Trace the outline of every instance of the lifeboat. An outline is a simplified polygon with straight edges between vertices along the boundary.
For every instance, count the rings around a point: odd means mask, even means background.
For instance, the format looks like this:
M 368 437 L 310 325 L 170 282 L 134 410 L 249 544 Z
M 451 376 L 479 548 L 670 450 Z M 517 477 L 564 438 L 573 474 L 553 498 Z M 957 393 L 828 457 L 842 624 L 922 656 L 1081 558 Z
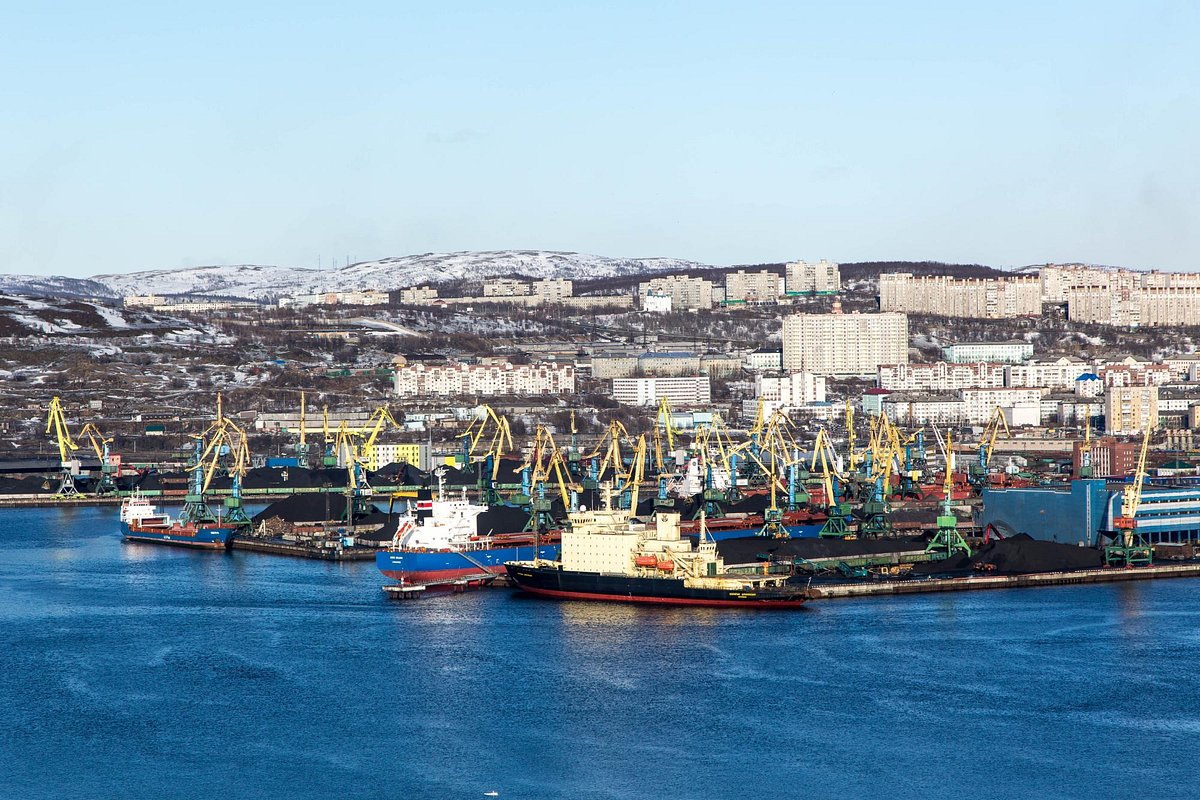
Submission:
M 635 565 L 639 567 L 645 567 L 652 568 L 656 566 L 658 562 L 655 556 L 644 555 L 635 557 Z
M 668 572 L 674 571 L 675 565 L 672 560 L 659 560 L 656 565 L 659 571 Z

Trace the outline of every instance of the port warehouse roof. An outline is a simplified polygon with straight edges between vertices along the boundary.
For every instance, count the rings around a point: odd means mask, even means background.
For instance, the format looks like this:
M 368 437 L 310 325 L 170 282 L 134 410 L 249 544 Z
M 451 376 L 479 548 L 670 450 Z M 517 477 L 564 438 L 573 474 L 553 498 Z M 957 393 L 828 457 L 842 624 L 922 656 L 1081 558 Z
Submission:
M 1064 543 L 1094 545 L 1099 542 L 1099 531 L 1110 530 L 1114 518 L 1120 514 L 1124 487 L 1103 479 L 1073 480 L 1069 486 L 1016 488 L 1010 489 L 984 489 L 983 508 L 979 516 L 979 525 L 995 524 L 1006 526 L 1017 532 L 1027 533 L 1038 539 L 1047 539 Z M 1151 543 L 1174 542 L 1200 537 L 1200 486 L 1185 488 L 1162 488 L 1146 485 L 1137 516 L 1137 530 L 1147 536 Z

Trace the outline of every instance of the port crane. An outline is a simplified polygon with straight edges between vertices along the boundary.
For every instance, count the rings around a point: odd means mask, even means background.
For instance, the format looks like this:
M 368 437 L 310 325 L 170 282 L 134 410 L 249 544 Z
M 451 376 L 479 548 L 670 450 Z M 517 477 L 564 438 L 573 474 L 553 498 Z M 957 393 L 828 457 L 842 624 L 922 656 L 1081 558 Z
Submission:
M 366 463 L 368 469 L 372 471 L 380 469 L 375 451 L 375 445 L 378 438 L 383 431 L 388 426 L 399 429 L 400 425 L 391 413 L 387 405 L 380 405 L 358 434 L 364 440 L 359 448 L 362 460 Z
M 115 480 L 118 464 L 114 463 L 110 451 L 111 437 L 105 437 L 98 427 L 93 422 L 88 421 L 77 435 L 79 440 L 87 439 L 100 463 L 100 476 L 97 480 L 94 490 L 96 496 L 105 496 L 115 494 L 118 490 Z
M 59 451 L 61 468 L 59 485 L 53 496 L 61 498 L 76 497 L 79 493 L 75 485 L 75 476 L 79 474 L 80 462 L 71 456 L 80 447 L 71 437 L 64 410 L 59 397 L 55 395 L 49 404 L 45 434 L 53 433 Z
M 1136 515 L 1140 506 L 1143 488 L 1147 475 L 1146 463 L 1151 435 L 1151 426 L 1147 420 L 1136 469 L 1131 481 L 1124 489 L 1122 501 L 1121 514 L 1113 520 L 1112 542 L 1104 548 L 1105 563 L 1109 566 L 1145 566 L 1151 564 L 1153 557 L 1153 548 L 1137 530 L 1137 522 Z
M 839 482 L 840 475 L 837 465 L 837 459 L 827 432 L 822 428 L 818 432 L 811 460 L 811 469 L 816 470 L 819 465 L 824 497 L 824 501 L 827 519 L 818 535 L 825 537 L 834 537 L 843 538 L 850 534 L 849 526 L 851 511 L 849 504 L 841 501 Z
M 937 532 L 926 548 L 926 553 L 941 553 L 947 558 L 957 551 L 964 551 L 969 557 L 973 552 L 957 529 L 957 518 L 951 507 L 954 484 L 953 475 L 952 435 L 948 429 L 946 437 L 946 466 L 943 484 L 943 497 L 941 514 L 937 518 Z
M 978 491 L 988 485 L 991 460 L 1000 431 L 1003 430 L 1006 437 L 1012 435 L 1002 408 L 997 407 L 991 420 L 985 429 L 980 441 L 978 455 L 978 464 L 972 466 L 969 472 L 969 481 Z

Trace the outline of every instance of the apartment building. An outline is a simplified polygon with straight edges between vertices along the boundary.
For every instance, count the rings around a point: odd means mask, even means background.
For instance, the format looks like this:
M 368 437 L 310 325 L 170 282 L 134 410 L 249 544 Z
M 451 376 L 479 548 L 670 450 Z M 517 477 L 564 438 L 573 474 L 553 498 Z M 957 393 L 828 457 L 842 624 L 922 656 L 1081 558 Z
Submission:
M 623 405 L 650 406 L 658 403 L 665 397 L 672 406 L 706 405 L 711 402 L 711 385 L 708 376 L 693 376 L 617 378 L 612 381 L 612 398 Z
M 1019 424 L 1036 424 L 1040 417 L 1041 398 L 1048 390 L 1041 388 L 1024 388 L 1004 387 L 995 388 L 963 389 L 961 395 L 964 404 L 965 422 L 974 425 L 985 425 L 994 418 L 997 409 L 1011 413 L 1015 409 L 1020 420 Z M 1034 422 L 1027 421 L 1031 408 Z
M 532 282 L 532 293 L 539 298 L 542 303 L 556 304 L 565 302 L 569 298 L 573 298 L 573 281 L 561 278 L 551 278 Z
M 542 362 L 528 365 L 516 365 L 509 363 L 481 364 L 465 364 L 454 362 L 442 364 L 426 364 L 421 362 L 398 367 L 395 372 L 394 389 L 396 395 L 414 397 L 485 395 L 537 395 L 572 394 L 576 391 L 574 366 Z
M 1032 357 L 1034 345 L 1025 341 L 1016 340 L 1004 342 L 964 342 L 948 345 L 943 348 L 943 356 L 947 362 L 956 364 L 985 362 L 1004 363 L 1020 363 Z
M 1096 371 L 1105 387 L 1142 386 L 1169 384 L 1174 378 L 1170 365 L 1138 360 L 1132 357 L 1127 357 L 1122 361 L 1103 365 Z
M 841 290 L 840 265 L 822 259 L 814 265 L 804 261 L 787 263 L 785 269 L 785 292 L 789 295 L 813 295 L 836 294 Z
M 996 319 L 1005 319 L 1021 316 L 1036 316 L 1041 314 L 1041 285 L 1037 277 L 1024 277 L 973 279 L 959 279 L 946 276 L 918 276 L 902 273 L 881 273 L 879 280 L 880 311 L 896 311 L 954 317 Z
M 773 302 L 783 294 L 783 279 L 778 275 L 766 270 L 750 273 L 739 269 L 736 273 L 727 274 L 725 280 L 725 299 L 726 303 L 743 302 Z
M 1077 379 L 1091 372 L 1092 366 L 1080 359 L 1069 356 L 1064 356 L 1055 360 L 1045 361 L 1029 361 L 1022 364 L 1012 364 L 1005 367 L 1005 386 L 1016 387 L 1073 388 Z
M 1157 386 L 1114 386 L 1107 389 L 1105 397 L 1105 431 L 1111 435 L 1129 435 L 1143 432 L 1148 427 L 1157 428 L 1159 423 L 1158 404 L 1158 395 L 1159 391 Z
M 400 290 L 399 297 L 400 304 L 418 304 L 431 301 L 438 299 L 438 290 L 430 286 L 419 286 Z
M 782 375 L 756 375 L 755 380 L 755 399 L 763 399 L 765 410 L 770 403 L 769 413 L 776 408 L 792 408 L 811 403 L 826 401 L 826 380 L 824 376 L 803 372 L 796 372 Z
M 908 364 L 908 316 L 902 313 L 840 314 L 840 304 L 835 301 L 833 314 L 797 314 L 784 317 L 782 329 L 783 369 L 788 372 L 806 372 L 826 376 L 874 376 L 880 364 Z
M 906 392 L 890 394 L 882 398 L 880 402 L 881 412 L 894 422 L 904 425 L 960 425 L 966 421 L 966 406 L 963 400 L 957 396 Z
M 996 363 L 953 364 L 942 361 L 931 364 L 889 364 L 879 365 L 877 373 L 877 386 L 883 389 L 906 392 L 937 393 L 951 392 L 967 388 L 1000 387 L 1005 386 L 1005 365 Z
M 511 278 L 496 278 L 483 281 L 483 297 L 500 297 L 523 296 L 532 294 L 532 286 L 530 282 Z
M 712 281 L 701 278 L 684 275 L 671 275 L 651 279 L 639 284 L 638 295 L 642 300 L 641 305 L 645 307 L 645 298 L 651 294 L 670 297 L 672 308 L 677 311 L 688 309 L 711 309 L 714 304 L 714 285 Z

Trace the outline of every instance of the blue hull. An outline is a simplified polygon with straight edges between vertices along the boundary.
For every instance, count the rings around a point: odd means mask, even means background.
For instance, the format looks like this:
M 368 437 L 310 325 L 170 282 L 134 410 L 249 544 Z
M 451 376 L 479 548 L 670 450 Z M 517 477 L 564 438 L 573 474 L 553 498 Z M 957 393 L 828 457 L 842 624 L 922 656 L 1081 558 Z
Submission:
M 377 567 L 387 577 L 409 584 L 426 584 L 481 576 L 505 574 L 505 562 L 517 560 L 532 560 L 534 556 L 534 545 L 504 547 L 466 552 L 442 551 L 380 551 L 376 556 Z M 538 546 L 539 558 L 555 560 L 559 557 L 559 544 Z
M 123 524 L 124 539 L 130 541 L 165 544 L 207 549 L 226 549 L 236 529 L 232 527 L 206 525 L 181 527 L 177 525 L 166 528 L 140 527 L 135 529 Z

